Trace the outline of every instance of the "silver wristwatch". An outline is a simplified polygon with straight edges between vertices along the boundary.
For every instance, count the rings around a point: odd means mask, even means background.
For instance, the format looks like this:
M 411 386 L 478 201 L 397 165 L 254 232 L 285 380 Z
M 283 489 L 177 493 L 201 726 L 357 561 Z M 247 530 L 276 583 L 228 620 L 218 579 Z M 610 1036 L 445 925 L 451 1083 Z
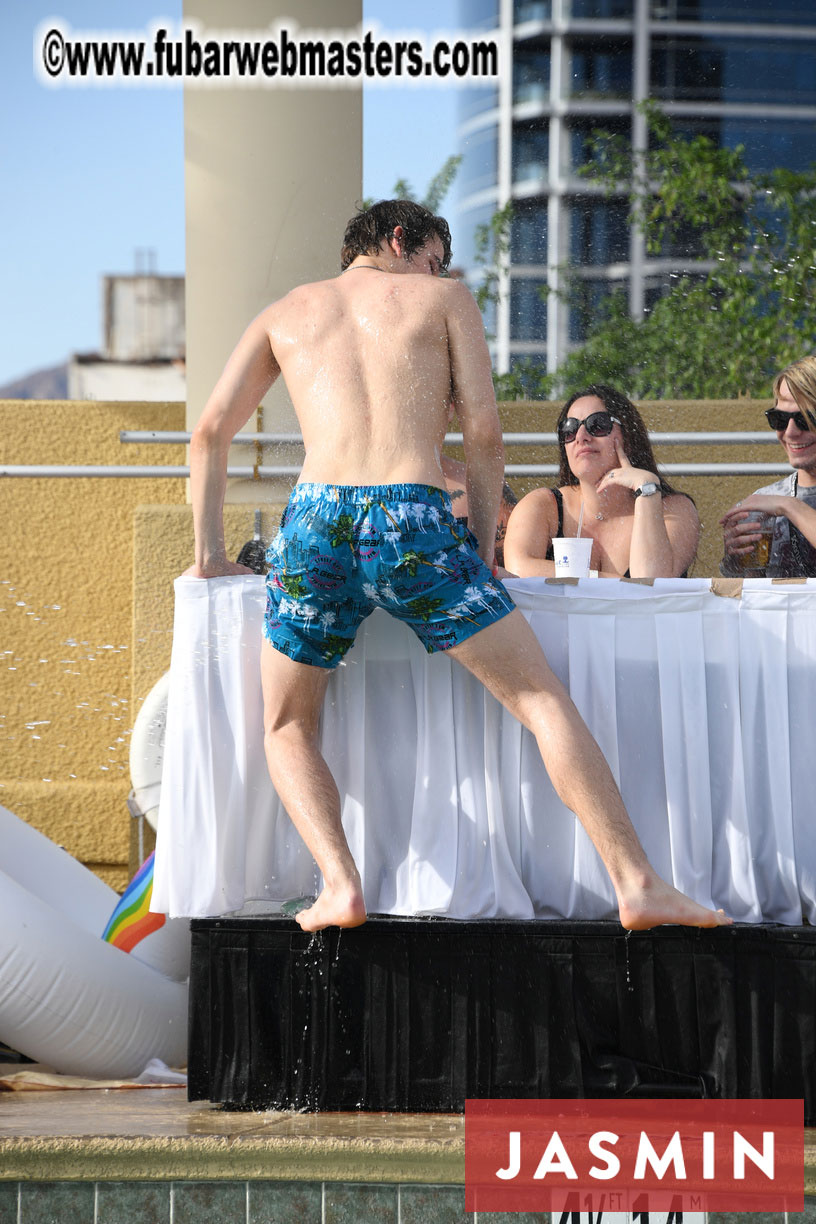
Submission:
M 654 482 L 646 482 L 639 488 L 634 490 L 634 497 L 636 498 L 640 496 L 649 497 L 654 495 L 660 492 L 660 485 Z

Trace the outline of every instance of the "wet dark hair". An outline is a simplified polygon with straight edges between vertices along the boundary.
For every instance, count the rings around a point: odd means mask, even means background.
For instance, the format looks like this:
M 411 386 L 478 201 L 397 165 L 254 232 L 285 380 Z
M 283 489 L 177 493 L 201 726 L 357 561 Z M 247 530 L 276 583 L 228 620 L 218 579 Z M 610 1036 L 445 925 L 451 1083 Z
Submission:
M 563 406 L 557 421 L 557 430 L 567 417 L 571 407 L 579 398 L 592 397 L 600 399 L 606 410 L 620 421 L 625 453 L 632 466 L 654 473 L 658 476 L 662 494 L 670 494 L 678 492 L 663 478 L 658 469 L 645 424 L 637 408 L 623 393 L 605 384 L 592 384 L 586 388 L 574 393 Z M 566 445 L 559 439 L 560 470 L 559 479 L 561 485 L 578 485 L 578 479 L 571 470 L 568 460 Z
M 358 255 L 372 255 L 378 252 L 383 241 L 391 238 L 396 227 L 401 226 L 403 230 L 403 245 L 405 256 L 409 257 L 418 251 L 432 238 L 438 237 L 443 245 L 442 269 L 448 269 L 451 258 L 451 239 L 449 227 L 444 218 L 435 215 L 423 206 L 409 200 L 383 200 L 366 209 L 360 210 L 348 223 L 345 231 L 341 253 L 341 271 L 345 270 Z

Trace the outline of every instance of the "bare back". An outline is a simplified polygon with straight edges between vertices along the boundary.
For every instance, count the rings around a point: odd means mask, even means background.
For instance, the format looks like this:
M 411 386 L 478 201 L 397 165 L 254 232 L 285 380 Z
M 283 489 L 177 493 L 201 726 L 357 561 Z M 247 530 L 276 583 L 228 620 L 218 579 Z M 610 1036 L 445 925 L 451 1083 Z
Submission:
M 412 482 L 445 486 L 439 460 L 454 390 L 454 379 L 448 321 L 457 309 L 457 293 L 464 287 L 428 276 L 398 275 L 367 266 L 350 270 L 335 279 L 301 286 L 268 308 L 260 318 L 290 394 L 303 435 L 306 457 L 300 480 L 355 485 Z
M 359 485 L 415 483 L 446 487 L 439 459 L 452 404 L 464 434 L 469 514 L 487 561 L 492 561 L 503 467 L 501 433 L 483 324 L 476 302 L 463 283 L 437 277 L 443 245 L 436 237 L 410 258 L 402 256 L 398 239 L 390 256 L 385 249 L 354 264 L 338 278 L 299 286 L 253 319 L 231 355 L 193 433 L 190 452 L 192 494 L 196 529 L 197 577 L 233 572 L 225 553 L 222 512 L 229 444 L 282 373 L 302 431 L 306 453 L 300 482 Z M 396 270 L 370 266 L 389 259 Z

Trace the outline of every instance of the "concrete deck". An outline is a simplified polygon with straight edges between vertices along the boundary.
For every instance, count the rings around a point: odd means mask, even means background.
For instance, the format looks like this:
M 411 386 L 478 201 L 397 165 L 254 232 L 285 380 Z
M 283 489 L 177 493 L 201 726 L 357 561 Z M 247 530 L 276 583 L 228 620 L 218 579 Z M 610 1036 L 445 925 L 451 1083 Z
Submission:
M 241 1113 L 228 1113 L 207 1102 L 188 1102 L 184 1088 L 143 1088 L 118 1090 L 0 1092 L 0 1180 L 266 1179 L 357 1182 L 406 1182 L 460 1185 L 464 1184 L 464 1118 L 454 1115 Z
M 445 1114 L 227 1112 L 207 1102 L 188 1102 L 184 1088 L 136 1088 L 130 1089 L 0 1092 L 0 1180 L 256 1179 L 464 1184 L 464 1117 Z M 816 1195 L 816 1128 L 805 1131 L 805 1194 Z

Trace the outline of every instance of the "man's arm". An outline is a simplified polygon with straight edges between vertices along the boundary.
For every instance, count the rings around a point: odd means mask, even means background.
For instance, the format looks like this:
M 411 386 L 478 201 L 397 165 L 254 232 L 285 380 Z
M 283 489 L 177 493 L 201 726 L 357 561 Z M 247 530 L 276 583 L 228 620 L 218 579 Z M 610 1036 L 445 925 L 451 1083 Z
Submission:
M 727 511 L 722 521 L 730 523 L 741 515 L 755 510 L 775 517 L 786 517 L 808 541 L 816 549 L 816 509 L 793 495 L 779 494 L 753 494 Z
M 453 401 L 462 430 L 465 453 L 469 527 L 478 540 L 480 555 L 492 569 L 494 563 L 496 530 L 504 472 L 504 454 L 501 430 L 492 379 L 491 365 L 481 315 L 473 297 L 464 285 L 452 281 L 450 303 L 446 316 L 450 354 Z
M 231 440 L 249 419 L 280 372 L 272 351 L 264 321 L 265 311 L 250 324 L 229 359 L 192 434 L 190 449 L 191 496 L 195 531 L 195 564 L 187 573 L 192 576 L 206 578 L 252 571 L 227 559 L 224 540 L 223 509 L 227 478 L 227 459 Z

